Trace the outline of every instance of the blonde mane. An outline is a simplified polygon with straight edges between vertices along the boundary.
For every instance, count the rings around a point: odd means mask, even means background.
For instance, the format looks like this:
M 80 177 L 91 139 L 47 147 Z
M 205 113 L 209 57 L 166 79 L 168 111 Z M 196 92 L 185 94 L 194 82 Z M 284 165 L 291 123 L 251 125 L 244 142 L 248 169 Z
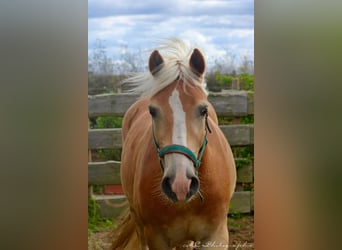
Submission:
M 174 38 L 173 39 L 163 40 L 157 48 L 163 58 L 164 62 L 161 66 L 158 72 L 156 72 L 153 76 L 150 71 L 135 74 L 131 77 L 124 80 L 122 84 L 128 83 L 135 87 L 130 92 L 144 96 L 152 96 L 177 80 L 178 81 L 183 83 L 184 88 L 190 84 L 199 85 L 206 94 L 206 83 L 204 79 L 205 72 L 201 77 L 194 73 L 189 64 L 190 57 L 194 49 L 194 47 L 188 45 L 181 40 Z

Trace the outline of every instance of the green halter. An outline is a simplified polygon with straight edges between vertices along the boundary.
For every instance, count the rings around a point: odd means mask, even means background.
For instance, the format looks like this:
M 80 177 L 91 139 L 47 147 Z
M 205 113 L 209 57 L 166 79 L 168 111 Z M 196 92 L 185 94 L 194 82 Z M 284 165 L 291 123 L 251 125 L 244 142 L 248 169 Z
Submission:
M 194 153 L 191 150 L 184 146 L 175 144 L 169 145 L 162 148 L 160 148 L 156 141 L 156 140 L 153 129 L 152 127 L 152 131 L 153 141 L 158 154 L 159 158 L 163 158 L 165 154 L 174 153 L 182 154 L 189 158 L 193 163 L 197 171 L 201 164 L 201 160 L 206 146 L 208 142 L 206 135 L 205 135 L 202 146 L 201 147 L 199 151 L 198 157 L 196 157 Z M 162 169 L 164 170 L 164 169 L 161 162 Z

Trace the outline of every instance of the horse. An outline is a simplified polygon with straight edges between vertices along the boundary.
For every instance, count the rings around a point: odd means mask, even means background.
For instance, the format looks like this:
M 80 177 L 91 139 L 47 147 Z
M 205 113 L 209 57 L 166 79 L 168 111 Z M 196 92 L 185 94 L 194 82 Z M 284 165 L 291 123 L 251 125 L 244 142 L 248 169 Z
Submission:
M 129 206 L 113 236 L 112 249 L 140 249 L 144 250 L 183 249 L 228 249 L 229 239 L 227 224 L 227 215 L 231 198 L 235 188 L 236 172 L 233 155 L 229 144 L 219 127 L 216 113 L 212 105 L 208 102 L 205 79 L 205 58 L 200 49 L 193 47 L 178 39 L 171 39 L 165 41 L 151 53 L 148 62 L 148 71 L 134 76 L 125 81 L 135 84 L 134 91 L 141 93 L 140 99 L 132 105 L 124 115 L 122 130 L 121 181 Z

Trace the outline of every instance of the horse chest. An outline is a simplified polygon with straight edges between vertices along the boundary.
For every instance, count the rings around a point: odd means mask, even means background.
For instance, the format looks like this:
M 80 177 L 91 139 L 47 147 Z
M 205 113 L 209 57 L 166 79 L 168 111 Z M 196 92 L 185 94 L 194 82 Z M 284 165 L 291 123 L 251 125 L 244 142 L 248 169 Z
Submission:
M 162 227 L 162 230 L 158 229 L 160 234 L 161 232 L 169 241 L 175 244 L 179 244 L 177 243 L 182 242 L 185 240 L 189 240 L 190 239 L 195 241 L 202 238 L 206 236 L 208 232 L 208 225 L 206 221 L 199 217 L 195 216 L 188 216 L 186 217 L 180 217 L 171 221 Z

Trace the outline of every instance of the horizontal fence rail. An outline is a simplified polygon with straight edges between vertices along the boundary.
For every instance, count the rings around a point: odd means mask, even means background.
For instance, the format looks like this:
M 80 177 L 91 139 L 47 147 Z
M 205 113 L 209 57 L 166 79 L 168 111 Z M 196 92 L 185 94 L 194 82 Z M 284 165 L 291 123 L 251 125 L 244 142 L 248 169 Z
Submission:
M 103 149 L 120 148 L 122 147 L 121 128 L 113 128 L 111 129 L 92 129 L 88 130 L 88 149 Z M 254 143 L 254 125 L 248 124 L 244 125 L 221 125 L 220 127 L 229 142 L 231 146 L 250 145 Z
M 208 97 L 209 102 L 212 103 L 216 111 L 217 115 L 222 116 L 245 116 L 254 113 L 254 96 L 253 92 L 241 91 L 228 91 L 230 92 L 216 93 L 210 93 Z M 125 94 L 103 94 L 105 95 L 88 96 L 88 114 L 89 118 L 101 116 L 123 116 L 126 111 L 133 103 L 139 99 L 139 95 Z

